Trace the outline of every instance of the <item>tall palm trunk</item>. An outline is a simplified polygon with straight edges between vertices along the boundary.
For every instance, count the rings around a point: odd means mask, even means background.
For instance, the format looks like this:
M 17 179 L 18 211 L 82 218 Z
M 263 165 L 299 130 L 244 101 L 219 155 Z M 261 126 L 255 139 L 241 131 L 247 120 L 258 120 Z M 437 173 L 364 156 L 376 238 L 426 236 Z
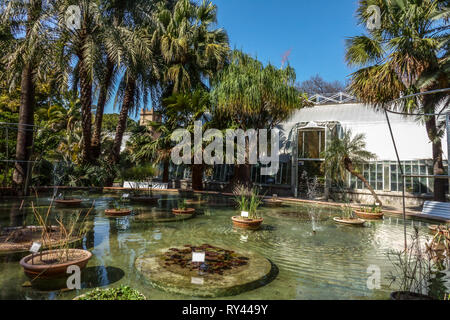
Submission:
M 30 164 L 28 161 L 31 159 L 32 154 L 32 150 L 34 127 L 34 107 L 35 102 L 34 95 L 35 91 L 34 72 L 34 68 L 33 61 L 28 61 L 24 66 L 21 76 L 21 100 L 19 112 L 19 121 L 16 148 L 16 158 L 15 169 L 13 175 L 13 186 L 18 195 L 26 194 L 28 190 L 25 190 L 25 185 Z M 42 9 L 42 1 L 36 0 L 31 3 L 27 15 L 26 38 L 29 37 L 31 25 L 37 20 L 39 14 Z
M 192 166 L 192 189 L 198 191 L 202 191 L 203 189 L 203 172 L 204 166 L 201 164 L 195 164 L 193 165 Z
M 133 106 L 136 83 L 133 78 L 129 78 L 127 82 L 126 89 L 123 101 L 121 110 L 119 116 L 119 120 L 116 129 L 116 133 L 114 142 L 110 158 L 112 164 L 117 164 L 120 159 L 120 150 L 122 143 L 123 136 L 125 131 L 129 112 Z
M 436 118 L 433 116 L 426 120 L 426 127 L 427 133 L 429 138 L 432 143 L 433 165 L 433 175 L 444 175 L 445 173 L 443 162 L 443 156 L 442 143 L 437 133 Z M 446 202 L 446 196 L 445 198 L 446 190 L 445 186 L 447 182 L 443 179 L 434 179 L 434 201 Z
M 78 55 L 79 61 L 80 96 L 81 103 L 82 129 L 83 133 L 82 142 L 82 153 L 81 158 L 83 163 L 92 163 L 91 141 L 92 125 L 92 115 L 91 111 L 92 105 L 92 81 L 90 73 L 88 68 L 85 63 L 84 54 L 84 40 L 86 36 L 84 30 L 82 30 L 81 39 L 81 47 L 80 51 Z
M 13 180 L 14 186 L 18 195 L 22 195 L 27 192 L 24 189 L 29 164 L 30 165 L 29 161 L 31 157 L 31 148 L 33 139 L 34 109 L 34 105 L 35 103 L 34 98 L 35 84 L 33 78 L 33 68 L 31 63 L 27 63 L 22 71 L 21 88 L 21 101 L 19 113 L 19 122 L 16 149 L 16 159 L 15 168 L 13 176 Z
M 109 89 L 111 85 L 114 68 L 114 64 L 108 57 L 105 72 L 105 77 L 101 85 L 99 97 L 97 104 L 96 113 L 95 118 L 94 131 L 92 139 L 92 156 L 95 160 L 100 156 L 101 150 L 101 140 L 102 124 L 105 106 Z
M 229 186 L 227 187 L 227 191 L 233 191 L 236 185 L 241 184 L 246 186 L 250 188 L 252 186 L 251 173 L 251 166 L 249 163 L 249 137 L 245 136 L 245 164 L 236 164 L 234 167 L 234 173 L 233 177 L 230 182 Z
M 163 173 L 162 182 L 165 183 L 169 182 L 169 164 L 170 166 L 169 158 L 168 158 L 163 161 Z
M 345 158 L 347 159 L 344 159 L 345 168 L 354 176 L 361 180 L 369 191 L 370 191 L 375 200 L 375 202 L 379 204 L 381 207 L 382 203 L 381 201 L 378 197 L 375 191 L 369 183 L 362 174 L 357 171 L 354 167 L 352 162 L 349 158 Z

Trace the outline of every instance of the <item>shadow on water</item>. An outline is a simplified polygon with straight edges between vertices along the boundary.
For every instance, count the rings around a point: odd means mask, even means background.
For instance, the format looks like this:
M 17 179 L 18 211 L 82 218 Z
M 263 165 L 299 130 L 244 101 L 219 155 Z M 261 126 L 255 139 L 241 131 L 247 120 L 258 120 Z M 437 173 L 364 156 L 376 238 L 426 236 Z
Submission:
M 103 287 L 117 282 L 121 280 L 125 275 L 124 271 L 119 268 L 108 266 L 109 267 L 101 266 L 95 267 L 89 267 L 83 270 L 81 274 L 81 289 L 93 289 L 99 287 Z M 32 289 L 42 292 L 57 291 L 67 289 L 67 283 L 68 277 L 63 277 L 55 279 L 37 279 L 31 282 L 32 286 Z

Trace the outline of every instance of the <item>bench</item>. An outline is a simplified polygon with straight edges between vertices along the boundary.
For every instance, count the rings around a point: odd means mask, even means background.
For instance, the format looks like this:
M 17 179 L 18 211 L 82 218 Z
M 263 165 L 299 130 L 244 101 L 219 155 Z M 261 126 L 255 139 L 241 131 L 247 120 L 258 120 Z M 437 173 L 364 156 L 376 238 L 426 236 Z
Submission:
M 450 220 L 450 203 L 440 202 L 430 201 L 426 201 L 424 204 L 422 212 L 423 215 L 428 215 L 432 216 L 441 217 L 445 219 Z

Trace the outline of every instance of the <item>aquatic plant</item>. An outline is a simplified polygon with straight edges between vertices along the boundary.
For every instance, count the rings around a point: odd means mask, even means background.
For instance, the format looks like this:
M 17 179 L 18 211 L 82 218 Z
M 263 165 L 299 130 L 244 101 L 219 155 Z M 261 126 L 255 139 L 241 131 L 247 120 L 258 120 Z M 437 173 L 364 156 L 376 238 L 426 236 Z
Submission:
M 257 219 L 260 217 L 257 211 L 259 207 L 263 202 L 256 188 L 251 189 L 243 185 L 237 185 L 233 191 L 234 196 L 234 200 L 240 210 L 241 211 L 245 211 L 249 213 L 249 219 Z
M 390 272 L 387 278 L 391 281 L 390 285 L 397 284 L 398 289 L 403 292 L 407 292 L 426 295 L 439 299 L 444 299 L 445 292 L 443 295 L 439 282 L 441 281 L 440 272 L 443 266 L 436 262 L 431 251 L 427 247 L 422 245 L 418 227 L 414 227 L 414 233 L 411 237 L 411 242 L 407 249 L 402 251 L 391 250 L 386 254 L 395 269 Z
M 45 214 L 40 213 L 34 205 L 32 201 L 32 207 L 33 213 L 39 225 L 42 229 L 42 232 L 40 240 L 43 248 L 47 248 L 49 250 L 58 250 L 54 263 L 63 263 L 71 260 L 70 251 L 69 250 L 74 239 L 81 238 L 87 231 L 87 218 L 91 212 L 94 206 L 94 203 L 85 215 L 80 211 L 75 214 L 70 216 L 69 222 L 65 223 L 61 217 L 56 217 L 56 221 L 59 233 L 57 242 L 54 241 L 54 229 L 49 222 L 50 221 L 49 216 L 53 202 L 52 200 Z
M 347 204 L 341 207 L 342 216 L 347 219 L 351 219 L 355 218 L 354 215 L 353 209 L 348 202 Z
M 97 288 L 78 298 L 78 300 L 146 300 L 144 296 L 138 291 L 127 286 L 122 285 L 121 287 L 115 288 L 101 289 Z
M 241 256 L 233 251 L 227 250 L 207 244 L 199 246 L 185 245 L 183 249 L 173 248 L 169 249 L 162 257 L 161 263 L 167 268 L 178 267 L 190 272 L 194 271 L 205 272 L 203 273 L 223 275 L 228 270 L 244 266 L 248 264 L 249 258 Z M 193 252 L 205 252 L 205 263 L 200 263 L 192 262 L 192 256 Z

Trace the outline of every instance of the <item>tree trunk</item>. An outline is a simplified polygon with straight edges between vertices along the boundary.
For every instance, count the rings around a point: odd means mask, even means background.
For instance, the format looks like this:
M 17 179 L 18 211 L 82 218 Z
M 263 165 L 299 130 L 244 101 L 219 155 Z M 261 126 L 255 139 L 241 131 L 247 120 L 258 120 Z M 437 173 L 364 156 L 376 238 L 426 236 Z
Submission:
M 203 189 L 203 172 L 204 166 L 201 164 L 193 164 L 192 167 L 192 189 L 196 191 L 202 191 Z
M 169 181 L 169 166 L 170 164 L 169 159 L 165 159 L 163 163 L 163 175 L 162 180 L 163 178 L 163 183 L 168 183 Z
M 133 106 L 134 100 L 135 86 L 136 84 L 134 79 L 130 78 L 127 82 L 125 95 L 123 101 L 121 110 L 119 116 L 119 120 L 116 129 L 116 133 L 114 142 L 110 157 L 110 162 L 113 164 L 117 164 L 120 159 L 120 151 L 122 143 L 123 136 L 126 129 L 127 121 L 129 112 Z
M 356 171 L 350 159 L 345 159 L 345 166 L 347 170 L 348 171 L 354 176 L 361 180 L 365 185 L 366 187 L 371 193 L 375 200 L 375 202 L 382 206 L 382 202 L 381 201 L 378 197 L 375 191 L 369 183 L 364 177 L 363 175 Z
M 35 105 L 34 96 L 35 86 L 33 78 L 33 72 L 32 63 L 27 63 L 22 71 L 21 88 L 21 101 L 19 113 L 19 122 L 16 149 L 16 160 L 20 162 L 15 162 L 15 168 L 13 176 L 13 181 L 14 187 L 18 195 L 22 195 L 27 192 L 24 190 L 29 163 L 31 156 L 34 127 L 32 126 L 34 123 L 34 103 Z
M 19 121 L 16 148 L 16 160 L 21 162 L 15 162 L 15 167 L 13 175 L 13 187 L 18 195 L 27 194 L 28 190 L 25 190 L 25 185 L 30 164 L 28 161 L 30 161 L 32 154 L 32 148 L 34 132 L 34 108 L 35 102 L 34 97 L 35 91 L 34 74 L 34 70 L 33 60 L 26 62 L 22 70 L 21 79 L 21 99 L 19 113 Z M 29 26 L 37 20 L 42 9 L 42 1 L 34 1 L 29 8 L 26 30 L 26 38 L 29 38 Z
M 80 51 L 78 55 L 79 61 L 80 96 L 81 103 L 82 125 L 83 136 L 82 139 L 82 153 L 81 158 L 83 163 L 92 163 L 93 159 L 92 157 L 91 146 L 92 120 L 92 115 L 91 111 L 92 105 L 92 81 L 90 73 L 84 61 L 84 51 L 83 47 L 85 42 L 84 40 L 85 36 L 83 33 L 81 36 L 81 46 Z
M 97 104 L 95 119 L 94 130 L 92 141 L 92 156 L 95 160 L 100 156 L 101 152 L 101 138 L 103 115 L 108 93 L 110 88 L 113 74 L 114 70 L 114 64 L 108 57 L 105 73 L 105 78 L 103 79 Z
M 433 165 L 433 175 L 444 175 L 445 173 L 443 162 L 443 155 L 442 144 L 441 140 L 438 136 L 437 132 L 436 119 L 433 115 L 426 120 L 426 127 L 427 133 L 429 138 L 432 143 Z M 434 179 L 434 201 L 446 202 L 446 180 L 442 179 Z

